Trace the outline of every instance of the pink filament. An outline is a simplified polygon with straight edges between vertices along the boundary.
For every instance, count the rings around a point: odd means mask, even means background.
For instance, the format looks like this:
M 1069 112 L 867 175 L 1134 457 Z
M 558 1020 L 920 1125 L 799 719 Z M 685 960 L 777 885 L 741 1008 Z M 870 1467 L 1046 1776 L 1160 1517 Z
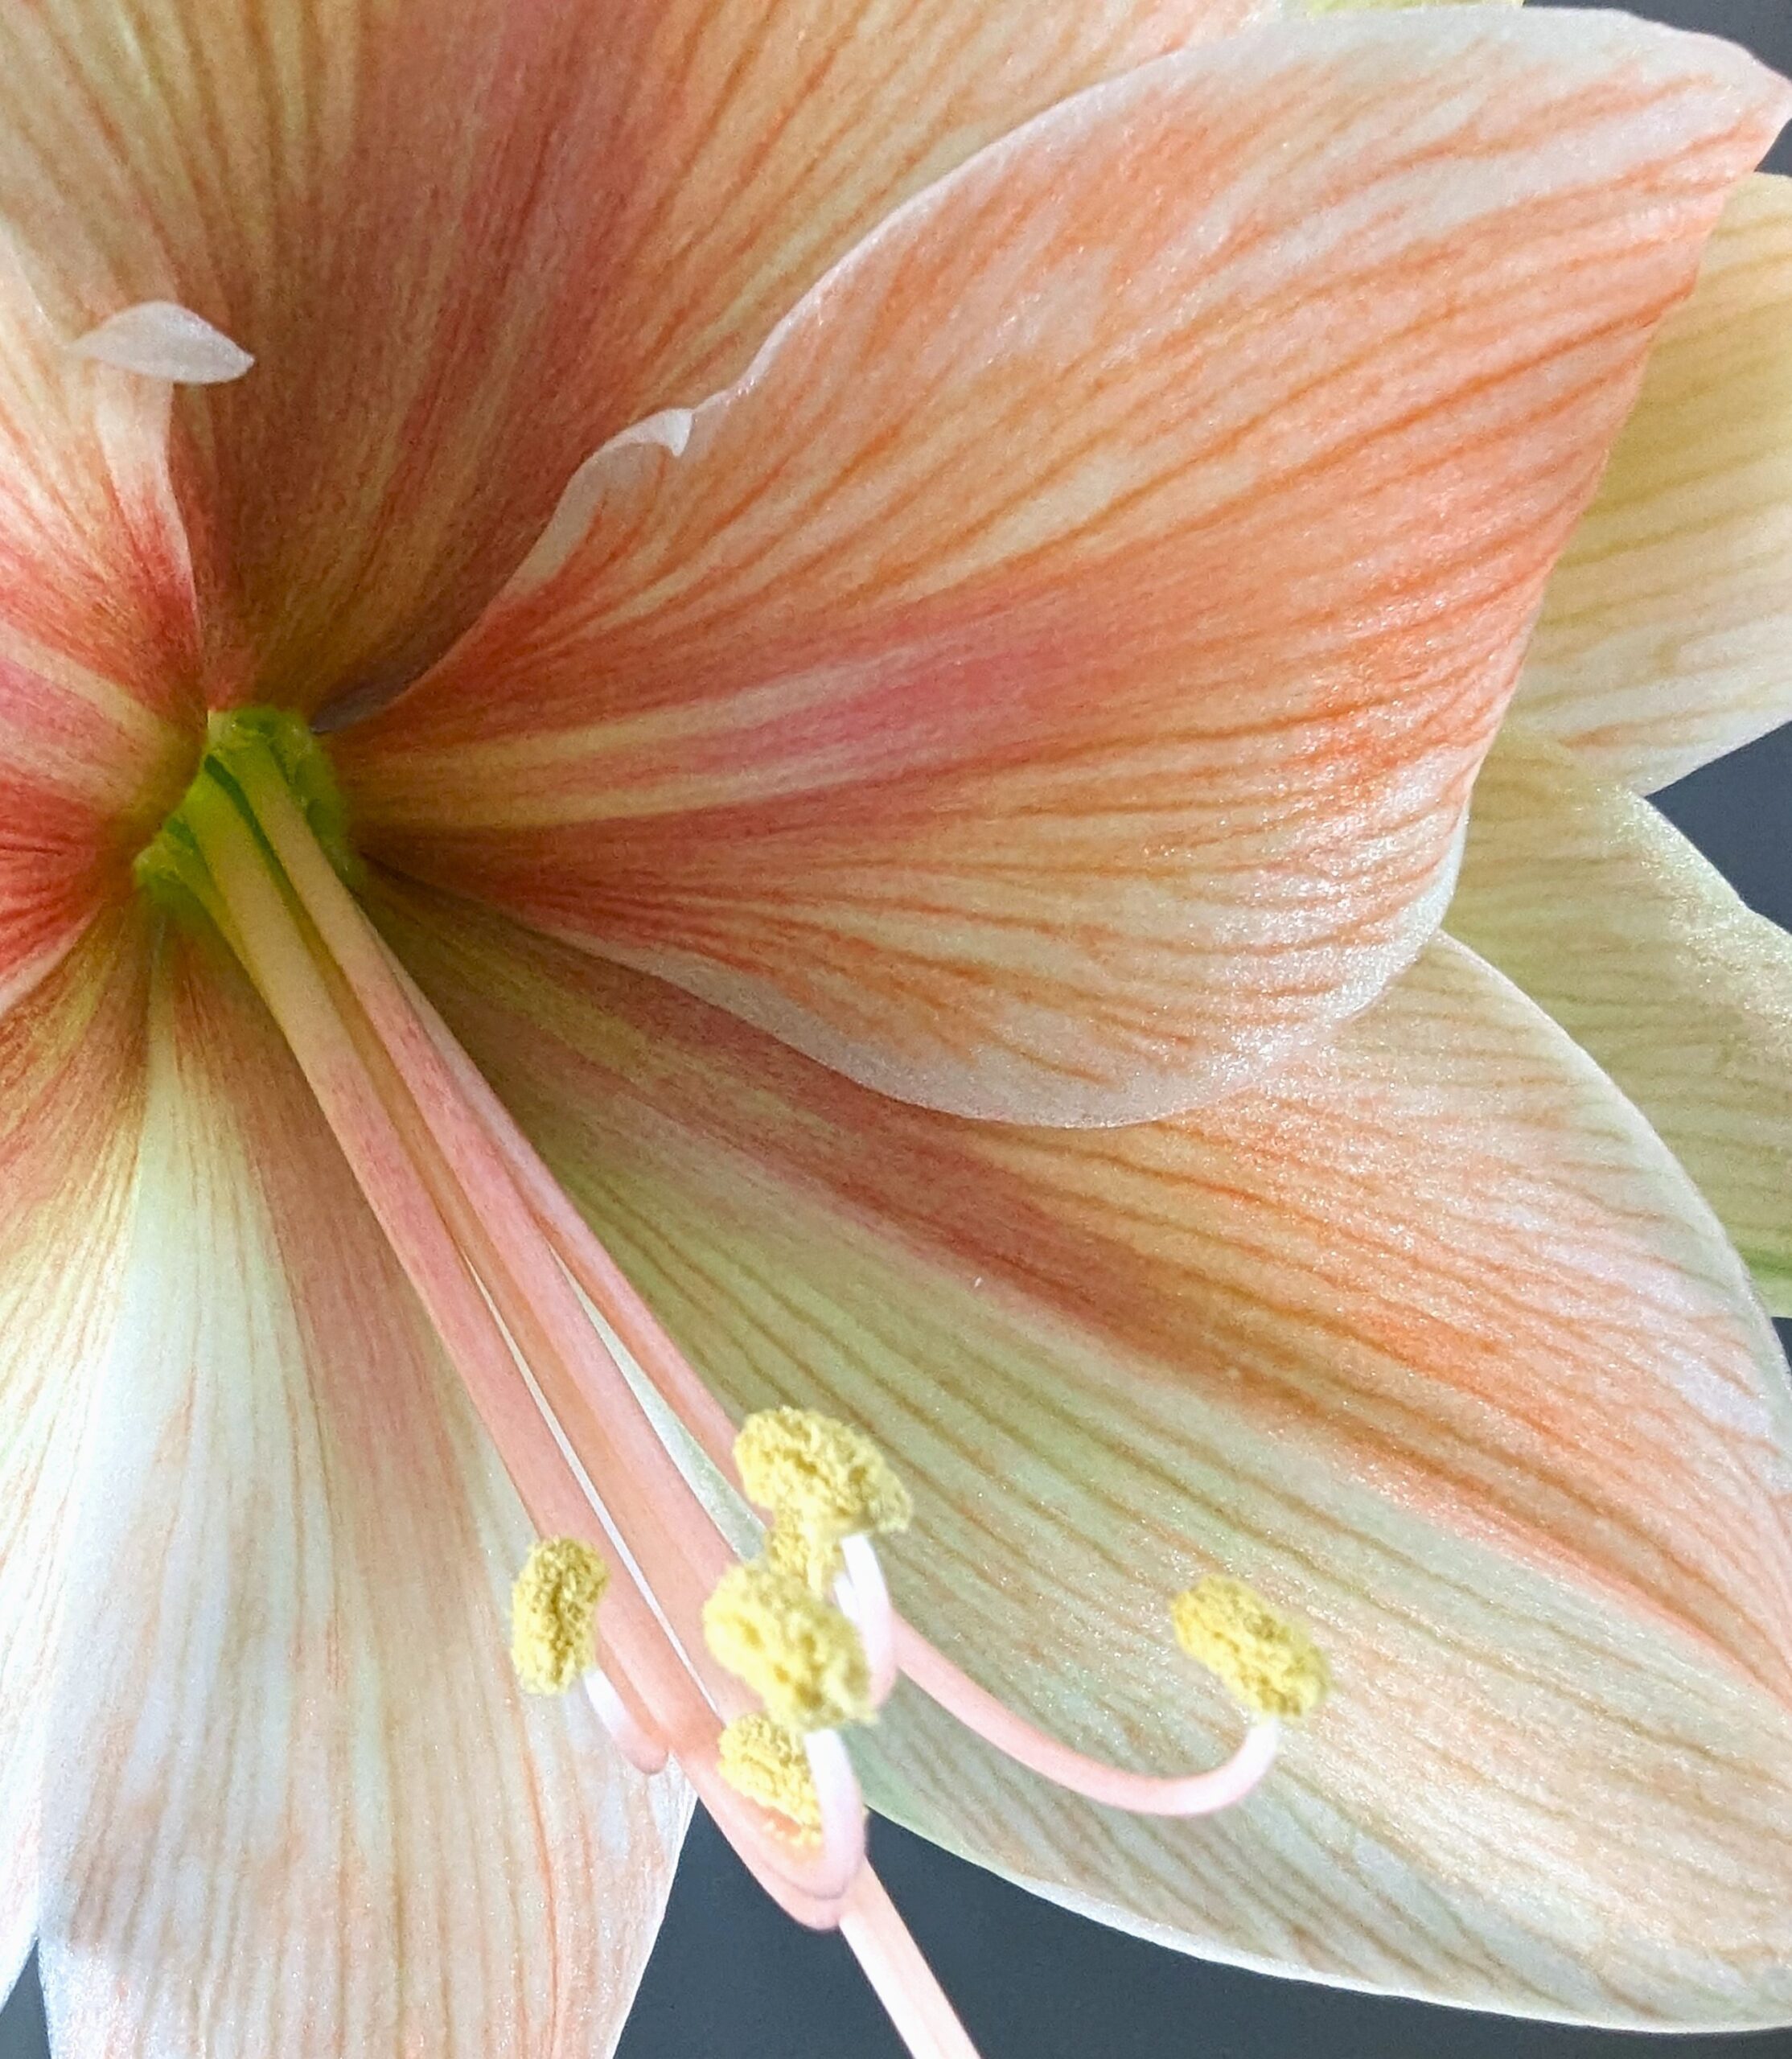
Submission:
M 869 1537 L 856 1535 L 843 1539 L 841 1547 L 845 1570 L 836 1584 L 836 1600 L 859 1633 L 870 1677 L 870 1695 L 873 1706 L 881 1707 L 891 1692 L 898 1672 L 894 1634 L 894 1614 L 877 1552 Z
M 868 1537 L 845 1540 L 848 1568 L 839 1599 L 865 1642 L 876 1704 L 887 1699 L 897 1669 L 970 1729 L 1022 1765 L 1086 1798 L 1134 1813 L 1179 1817 L 1213 1813 L 1245 1798 L 1268 1773 L 1280 1746 L 1280 1727 L 1273 1720 L 1254 1722 L 1233 1756 L 1218 1768 L 1190 1774 L 1154 1777 L 1116 1768 L 1075 1751 L 1021 1718 L 960 1670 L 892 1608 L 874 1548 Z M 416 1003 L 496 1145 L 569 1272 L 606 1318 L 697 1444 L 738 1491 L 742 1486 L 732 1454 L 735 1429 L 728 1416 L 580 1217 L 530 1143 L 421 994 Z
M 861 1869 L 865 1856 L 865 1811 L 862 1797 L 843 1742 L 836 1731 L 824 1730 L 811 1734 L 804 1739 L 805 1750 L 822 1817 L 821 1871 L 838 1882 L 838 1892 L 844 1896 Z
M 294 909 L 232 805 L 211 809 L 199 840 L 220 895 L 220 923 L 282 1027 L 368 1199 L 543 1534 L 590 1537 L 600 1506 L 629 1551 L 604 1602 L 605 1664 L 586 1679 L 592 1705 L 619 1749 L 643 1772 L 658 1772 L 674 1754 L 711 1813 L 767 1891 L 796 1920 L 822 1927 L 842 1923 L 857 1908 L 887 1911 L 870 1925 L 876 1986 L 900 2029 L 912 2021 L 926 2036 L 947 2005 L 865 1862 L 865 1806 L 843 1745 L 831 1732 L 810 1741 L 810 1759 L 824 1823 L 820 1850 L 812 1854 L 721 1775 L 717 1708 L 738 1712 L 746 1700 L 738 1684 L 714 1667 L 701 1641 L 701 1601 L 733 1556 L 598 1334 L 544 1231 L 544 1203 L 551 1198 L 563 1228 L 570 1209 L 552 1182 L 530 1194 L 517 1178 L 539 1162 L 505 1149 L 488 1091 L 414 993 L 323 857 L 282 783 L 241 766 L 239 779 L 299 905 Z M 672 1346 L 631 1294 L 623 1311 L 651 1363 Z M 556 1420 L 590 1478 L 596 1507 L 554 1432 Z M 617 1281 L 606 1257 L 595 1303 L 614 1306 Z M 971 2053 L 960 2031 L 955 2043 L 923 2042 L 916 2053 Z M 651 1573 L 651 1597 L 635 1572 L 636 1564 Z
M 865 1861 L 864 1802 L 843 1744 L 832 1732 L 807 1740 L 824 1827 L 819 1851 L 804 1851 L 775 1817 L 734 1789 L 720 1773 L 720 1719 L 749 1706 L 739 1684 L 715 1667 L 701 1639 L 701 1605 L 734 1555 L 585 1310 L 594 1306 L 693 1437 L 737 1489 L 733 1425 L 337 878 L 280 777 L 249 766 L 237 776 L 299 906 L 291 908 L 242 819 L 224 808 L 203 841 L 222 894 L 224 931 L 281 1023 L 369 1198 L 543 1534 L 590 1535 L 594 1508 L 553 1425 L 568 1440 L 630 1557 L 605 1603 L 605 1665 L 586 1681 L 592 1704 L 618 1747 L 644 1773 L 658 1772 L 672 1754 L 765 1890 L 799 1921 L 841 1928 L 916 2059 L 975 2059 L 964 2032 Z M 898 1671 L 1016 1762 L 1096 1802 L 1141 1813 L 1190 1815 L 1226 1806 L 1250 1791 L 1275 1758 L 1277 1726 L 1256 1724 L 1227 1764 L 1210 1772 L 1161 1779 L 1090 1760 L 1030 1725 L 963 1673 L 894 1613 L 871 1539 L 847 1539 L 836 1597 L 864 1641 L 875 1703 L 887 1698 Z
M 224 813 L 213 827 L 208 857 L 237 919 L 248 968 L 282 1025 L 395 1251 L 413 1281 L 541 1533 L 593 1537 L 594 1510 L 541 1409 L 521 1379 L 515 1356 L 455 1235 L 470 1226 L 445 1217 L 440 1205 L 454 1196 L 425 1178 L 432 1137 L 420 1137 L 401 1120 L 404 1096 L 382 1090 L 368 1067 L 376 1054 L 357 1046 L 340 995 L 332 1002 L 327 968 L 314 957 L 277 884 L 262 867 L 247 828 Z M 619 1739 L 649 1757 L 667 1746 L 689 1770 L 713 1762 L 720 1724 L 709 1698 L 691 1672 L 688 1651 L 670 1641 L 654 1609 L 627 1565 L 619 1568 L 603 1606 L 606 1668 L 623 1717 Z M 802 1860 L 783 1861 L 790 1842 L 778 1827 L 719 1779 L 705 1800 L 738 1845 L 759 1845 L 756 1865 L 791 1875 L 812 1901 L 837 1898 L 841 1884 L 829 1874 L 810 1881 Z M 737 1712 L 748 1704 L 738 1683 L 721 1676 Z M 595 1337 L 581 1309 L 571 1329 Z M 656 1436 L 662 1464 L 676 1473 Z M 594 1474 L 604 1486 L 611 1467 Z
M 611 1681 L 602 1668 L 593 1668 L 584 1675 L 583 1684 L 595 1712 L 612 1740 L 639 1772 L 650 1776 L 663 1771 L 669 1757 L 664 1744 L 631 1712 Z
M 1243 1799 L 1272 1765 L 1279 1745 L 1280 1726 L 1273 1718 L 1256 1720 L 1233 1756 L 1217 1769 L 1194 1774 L 1161 1777 L 1132 1773 L 1087 1757 L 1031 1725 L 962 1672 L 899 1617 L 894 1630 L 901 1670 L 920 1688 L 964 1724 L 1017 1762 L 1086 1798 L 1132 1813 L 1183 1817 L 1212 1813 Z
M 867 1868 L 855 1882 L 837 1925 L 914 2059 L 977 2059 L 974 2047 L 927 1963 L 876 1876 Z

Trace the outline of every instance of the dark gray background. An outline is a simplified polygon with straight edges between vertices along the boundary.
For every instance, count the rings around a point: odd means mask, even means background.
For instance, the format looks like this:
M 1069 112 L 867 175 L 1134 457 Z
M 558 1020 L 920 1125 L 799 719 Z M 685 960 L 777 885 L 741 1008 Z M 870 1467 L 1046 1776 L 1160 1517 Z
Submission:
M 1116 1934 L 1051 1907 L 885 1824 L 874 1831 L 874 1857 L 986 2059 L 1282 2059 L 1305 2049 L 1346 2059 L 1614 2059 L 1643 2039 L 1527 2024 L 1344 1994 L 1202 1964 Z M 901 2059 L 901 2049 L 839 1941 L 802 1932 L 766 1901 L 700 1812 L 619 2059 Z M 1755 907 L 1792 928 L 1792 735 L 1788 729 L 1691 778 L 1659 798 L 1667 814 L 1708 853 Z M 1792 75 L 1792 0 L 1637 0 L 1633 12 L 1730 36 Z M 1792 2059 L 1792 2031 L 1683 2038 L 1658 2048 L 1663 2059 Z M 42 2059 L 47 2048 L 35 1974 L 29 1973 L 0 2016 L 0 2059 Z M 1792 172 L 1792 138 L 1768 162 Z

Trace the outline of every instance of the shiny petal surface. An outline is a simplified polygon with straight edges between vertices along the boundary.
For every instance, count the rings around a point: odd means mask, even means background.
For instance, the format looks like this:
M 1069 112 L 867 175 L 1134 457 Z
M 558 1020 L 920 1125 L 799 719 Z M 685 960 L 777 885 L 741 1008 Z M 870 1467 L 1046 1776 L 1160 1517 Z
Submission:
M 586 2058 L 611 2050 L 658 1923 L 684 1814 L 676 1779 L 650 1786 L 619 1759 L 582 1702 L 526 1702 L 509 1674 L 506 1592 L 529 1540 L 527 1527 L 276 1032 L 228 964 L 171 939 L 154 992 L 142 1177 L 117 1348 L 93 1407 L 97 1430 L 65 1611 L 47 1804 L 51 1853 L 40 1950 L 52 2040 L 59 2051 L 206 2059 Z
M 1575 534 L 1552 582 L 1517 702 L 1527 724 L 1572 746 L 1593 770 L 1642 792 L 1654 791 L 1792 717 L 1792 179 L 1759 175 L 1738 189 L 1711 242 L 1694 297 L 1663 329 L 1636 411 L 1619 442 L 1597 498 Z
M 1612 17 L 1449 11 L 1422 19 L 1356 17 L 1258 31 L 1135 72 L 1060 108 L 923 194 L 814 291 L 738 387 L 690 415 L 661 416 L 593 460 L 513 586 L 431 676 L 339 745 L 366 838 L 387 859 L 717 1000 L 869 1085 L 962 1113 L 1075 1123 L 1131 1120 L 1230 1090 L 1301 1038 L 1362 1007 L 1424 943 L 1447 895 L 1469 781 L 1500 714 L 1552 553 L 1591 491 L 1657 317 L 1683 290 L 1718 201 L 1789 105 L 1787 89 L 1732 49 Z
M 10 1989 L 38 1927 L 40 1792 L 55 1636 L 82 1451 L 97 1382 L 118 1312 L 143 1099 L 147 959 L 142 925 L 105 920 L 0 1025 L 0 1993 Z
M 1792 1316 L 1792 936 L 1745 906 L 1716 869 L 1646 802 L 1589 773 L 1566 749 L 1511 723 L 1503 730 L 1478 783 L 1461 884 L 1446 920 L 1452 933 L 1486 957 L 1540 1003 L 1610 1075 L 1673 1149 L 1723 1221 L 1775 1313 Z
M 1205 1112 L 1129 1130 L 1060 1132 L 970 1124 L 873 1095 L 673 990 L 435 899 L 388 901 L 387 929 L 588 1216 L 734 1411 L 795 1401 L 865 1425 L 915 1492 L 915 1527 L 890 1547 L 898 1599 L 964 1667 L 1083 1748 L 1162 1772 L 1214 1762 L 1235 1740 L 1238 1718 L 1175 1651 L 1167 1601 L 1202 1572 L 1231 1572 L 1309 1623 L 1332 1661 L 1335 1694 L 1250 1804 L 1199 1824 L 1140 1823 L 1052 1795 L 901 1697 L 866 1748 L 877 1794 L 931 1834 L 1048 1892 L 1166 1942 L 1254 1963 L 1516 2011 L 1615 2021 L 1740 2024 L 1792 2015 L 1792 1932 L 1782 1864 L 1792 1823 L 1789 1412 L 1784 1366 L 1738 1260 L 1659 1140 L 1548 1018 L 1460 946 L 1441 940 L 1331 1048 Z
M 71 339 L 135 302 L 168 299 L 192 308 L 258 360 L 248 380 L 183 407 L 211 638 L 211 696 L 316 707 L 342 692 L 388 690 L 450 639 L 520 561 L 575 467 L 608 437 L 664 401 L 696 401 L 738 372 L 799 292 L 898 198 L 1067 92 L 1264 12 L 1268 0 L 41 0 L 0 16 L 0 212 L 16 224 Z
M 166 466 L 170 387 L 76 357 L 42 309 L 5 232 L 0 230 L 0 1009 L 28 988 L 60 956 L 121 877 L 123 865 L 179 793 L 194 751 L 199 712 L 191 681 L 195 634 L 191 565 Z

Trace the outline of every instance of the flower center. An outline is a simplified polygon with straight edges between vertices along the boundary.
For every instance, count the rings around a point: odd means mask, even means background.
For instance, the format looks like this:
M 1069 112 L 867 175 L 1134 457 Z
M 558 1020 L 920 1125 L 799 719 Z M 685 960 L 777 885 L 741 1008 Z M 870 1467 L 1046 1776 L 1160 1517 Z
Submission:
M 972 2053 L 961 2028 L 865 1862 L 863 1804 L 839 1728 L 873 1720 L 900 1673 L 1019 1763 L 1098 1802 L 1154 1814 L 1198 1814 L 1241 1798 L 1272 1763 L 1279 1716 L 1305 1713 L 1324 1690 L 1318 1654 L 1236 1582 L 1208 1582 L 1176 1604 L 1174 1630 L 1187 1651 L 1222 1676 L 1257 1717 L 1234 1758 L 1212 1772 L 1158 1777 L 1099 1765 L 1033 1728 L 956 1667 L 892 1610 L 873 1539 L 910 1523 L 909 1494 L 864 1433 L 797 1409 L 772 1410 L 734 1427 L 590 1231 L 362 910 L 347 811 L 322 745 L 287 711 L 257 708 L 213 717 L 205 758 L 180 804 L 135 863 L 141 889 L 180 919 L 209 921 L 236 956 L 273 1016 L 482 1419 L 541 1539 L 516 1584 L 512 1647 L 523 1685 L 538 1692 L 583 1686 L 621 1749 L 648 1773 L 674 1757 L 761 1884 L 799 1920 L 842 1930 L 914 2053 L 959 2059 Z M 767 1523 L 765 1551 L 744 1566 L 660 1435 L 638 1390 L 643 1382 Z
M 186 795 L 133 865 L 134 878 L 138 887 L 165 907 L 190 910 L 195 902 L 211 908 L 212 882 L 188 815 L 195 800 L 203 812 L 212 788 L 220 789 L 253 820 L 236 767 L 265 760 L 283 783 L 313 839 L 340 878 L 351 888 L 360 885 L 364 871 L 349 839 L 347 810 L 324 747 L 301 717 L 289 709 L 261 707 L 213 713 L 208 719 L 207 749 Z

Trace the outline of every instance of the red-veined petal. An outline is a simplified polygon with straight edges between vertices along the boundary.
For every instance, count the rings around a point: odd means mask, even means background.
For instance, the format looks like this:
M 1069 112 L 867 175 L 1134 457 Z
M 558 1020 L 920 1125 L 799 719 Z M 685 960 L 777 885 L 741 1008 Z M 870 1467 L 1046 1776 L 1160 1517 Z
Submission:
M 1695 293 L 1661 331 L 1635 412 L 1617 445 L 1597 498 L 1576 532 L 1552 580 L 1516 704 L 1527 724 L 1571 746 L 1595 771 L 1646 793 L 1792 718 L 1792 179 L 1761 175 L 1738 189 L 1710 244 Z
M 0 654 L 47 651 L 113 679 L 142 717 L 190 721 L 196 704 L 191 675 L 196 634 L 191 563 L 167 463 L 171 384 L 84 357 L 75 348 L 84 325 L 59 325 L 51 310 L 64 282 L 56 262 L 30 263 L 9 226 L 0 224 Z
M 167 299 L 192 307 L 257 360 L 248 379 L 183 406 L 212 649 L 211 695 L 316 707 L 343 688 L 389 689 L 442 647 L 520 561 L 575 466 L 607 437 L 665 401 L 696 401 L 738 370 L 800 291 L 900 196 L 1067 92 L 1266 11 L 1269 0 L 606 0 L 600 12 L 570 0 L 43 0 L 0 16 L 0 216 L 16 224 L 71 338 L 134 302 Z
M 82 1451 L 97 1380 L 118 1313 L 143 1099 L 148 933 L 140 918 L 102 919 L 27 999 L 0 1021 L 0 1992 L 9 1989 L 37 1930 L 43 1758 L 51 1717 L 51 1667 Z
M 1689 286 L 1704 232 L 1788 105 L 1787 89 L 1734 50 L 1617 18 L 1445 10 L 1421 18 L 1354 17 L 1262 31 L 1145 68 L 1058 109 L 921 195 L 815 290 L 738 387 L 688 416 L 662 416 L 594 459 L 514 585 L 431 676 L 339 743 L 367 839 L 390 861 L 688 986 L 882 1090 L 967 1113 L 1079 1123 L 1132 1120 L 1231 1089 L 1299 1039 L 1362 1006 L 1421 946 L 1442 910 L 1472 775 L 1504 705 L 1548 564 L 1594 484 L 1658 318 Z
M 860 1756 L 886 1802 L 984 1862 L 1169 1942 L 1260 1964 L 1524 2012 L 1683 2024 L 1773 2020 L 1792 2012 L 1792 1913 L 1783 1892 L 1784 1839 L 1792 1832 L 1792 1567 L 1785 1367 L 1740 1264 L 1685 1177 L 1629 1104 L 1539 1009 L 1459 946 L 1441 940 L 1333 1046 L 1197 1115 L 1124 1130 L 1053 1132 L 968 1123 L 873 1095 L 684 995 L 450 903 L 407 892 L 386 901 L 388 931 L 599 1232 L 734 1410 L 797 1401 L 868 1427 L 916 1494 L 915 1527 L 889 1548 L 898 1600 L 972 1672 L 1088 1751 L 1157 1770 L 1211 1762 L 1235 1742 L 1237 1716 L 1182 1662 L 1169 1633 L 1168 1597 L 1200 1572 L 1231 1571 L 1308 1620 L 1330 1657 L 1337 1690 L 1249 1803 L 1198 1825 L 1144 1824 L 1065 1799 L 896 1699 Z
M 527 1701 L 510 1673 L 507 1592 L 530 1539 L 528 1527 L 279 1036 L 232 964 L 170 938 L 152 998 L 148 1117 L 118 1344 L 94 1403 L 95 1430 L 64 1612 L 46 1807 L 48 1869 L 40 1951 L 53 2042 L 76 2053 L 128 2048 L 144 2059 L 343 2059 L 586 2058 L 611 2050 L 658 1924 L 687 1806 L 676 1775 L 651 1786 L 623 1762 L 582 1700 Z
M 1478 782 L 1461 879 L 1446 921 L 1452 933 L 1496 964 L 1558 1020 L 1640 1108 L 1711 1202 L 1777 1314 L 1792 1315 L 1792 936 L 1746 907 L 1714 868 L 1647 802 L 1591 774 L 1566 749 L 1512 722 L 1503 729 Z
M 20 657 L 0 626 L 0 1018 L 58 963 L 97 912 L 126 890 L 129 863 L 178 799 L 196 755 L 198 730 L 187 734 L 158 720 L 119 684 L 43 649 Z
M 201 718 L 192 676 L 195 631 L 191 566 L 167 471 L 168 386 L 78 357 L 39 304 L 3 227 L 0 227 L 0 1011 L 43 975 L 121 878 L 123 861 L 152 834 L 190 769 Z

